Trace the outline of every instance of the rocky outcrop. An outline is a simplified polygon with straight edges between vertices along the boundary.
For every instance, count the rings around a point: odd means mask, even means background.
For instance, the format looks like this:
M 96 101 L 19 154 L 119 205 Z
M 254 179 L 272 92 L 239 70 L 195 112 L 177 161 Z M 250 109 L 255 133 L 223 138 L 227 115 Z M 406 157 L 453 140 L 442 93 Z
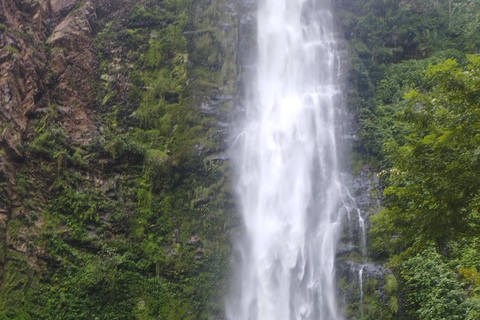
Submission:
M 93 51 L 92 42 L 92 24 L 95 20 L 95 6 L 93 1 L 87 1 L 81 8 L 72 12 L 56 26 L 46 43 L 52 47 L 48 57 L 55 82 L 53 89 L 46 98 L 55 103 L 55 107 L 59 107 L 56 111 L 62 118 L 60 124 L 75 144 L 86 143 L 97 129 L 95 123 L 92 107 L 95 97 L 92 87 L 95 79 L 98 62 L 97 58 Z
M 0 271 L 6 260 L 4 253 L 9 247 L 19 252 L 26 252 L 26 234 L 22 235 L 22 228 L 15 230 L 15 237 L 10 235 L 9 222 L 11 218 L 25 215 L 23 207 L 17 200 L 15 176 L 30 156 L 25 148 L 26 142 L 32 135 L 32 123 L 46 123 L 53 119 L 66 132 L 69 143 L 79 146 L 89 142 L 92 135 L 98 130 L 93 107 L 95 98 L 93 85 L 97 70 L 98 62 L 92 45 L 93 25 L 96 21 L 96 9 L 99 1 L 55 0 L 27 1 L 23 0 L 0 0 L 0 190 L 0 243 L 4 246 L 0 250 Z M 36 256 L 30 253 L 32 265 L 38 265 Z M 102 1 L 103 8 L 110 1 Z
M 395 300 L 396 288 L 391 292 L 386 292 L 387 281 L 394 279 L 391 271 L 381 262 L 375 262 L 369 251 L 368 242 L 369 221 L 371 216 L 377 214 L 381 207 L 381 197 L 382 191 L 379 180 L 375 172 L 368 165 L 363 165 L 357 174 L 344 174 L 344 182 L 350 193 L 346 202 L 346 210 L 343 224 L 344 232 L 337 248 L 336 275 L 338 283 L 338 293 L 339 305 L 345 315 L 346 319 L 355 319 L 360 316 L 387 313 L 390 317 L 392 310 L 396 310 L 390 304 Z
M 14 191 L 15 175 L 20 166 L 22 159 L 22 139 L 28 131 L 28 122 L 27 111 L 34 108 L 39 95 L 43 90 L 45 85 L 42 80 L 42 76 L 46 58 L 44 49 L 40 44 L 37 49 L 35 46 L 45 38 L 46 29 L 42 21 L 45 14 L 43 9 L 37 2 L 1 0 L 0 5 L 0 72 L 0 155 L 2 161 L 0 176 L 2 186 L 0 196 L 0 242 L 3 248 L 0 249 L 0 272 L 6 261 L 6 253 L 10 238 L 8 232 L 9 221 L 12 215 L 12 203 L 16 196 Z
M 48 0 L 46 1 L 44 0 L 43 3 L 50 7 L 53 13 L 57 13 L 68 8 L 69 8 L 75 4 L 78 0 Z
M 40 295 L 45 288 L 52 297 L 57 295 L 55 286 L 66 284 L 74 274 L 67 270 L 88 270 L 90 261 L 97 274 L 123 272 L 118 243 L 135 248 L 145 262 L 137 265 L 139 255 L 128 256 L 128 269 L 140 277 L 160 283 L 160 279 L 185 286 L 180 301 L 206 309 L 208 293 L 222 295 L 210 285 L 219 281 L 226 269 L 229 246 L 226 234 L 238 224 L 232 221 L 233 197 L 229 194 L 227 141 L 232 134 L 230 123 L 234 113 L 241 108 L 238 86 L 244 81 L 244 70 L 237 55 L 239 38 L 239 19 L 249 25 L 248 10 L 254 3 L 234 0 L 222 1 L 200 0 L 185 7 L 178 1 L 83 0 L 0 0 L 0 297 L 20 295 L 33 290 Z M 168 158 L 168 165 L 143 166 L 147 154 Z M 9 304 L 14 315 L 22 310 L 20 298 Z M 146 124 L 141 123 L 135 112 L 145 106 Z M 88 298 L 73 294 L 71 300 L 88 303 Z M 132 287 L 140 296 L 144 290 L 136 290 L 147 283 L 136 283 Z M 141 106 L 148 99 L 163 103 Z M 44 277 L 42 286 L 36 285 L 40 275 Z M 155 85 L 160 93 L 149 95 Z M 222 306 L 214 306 L 219 318 Z M 109 288 L 99 280 L 98 288 Z M 66 303 L 56 309 L 69 310 Z M 148 123 L 154 116 L 155 126 Z M 165 49 L 165 42 L 174 47 Z M 45 318 L 56 318 L 51 313 Z M 209 276 L 199 277 L 199 272 Z

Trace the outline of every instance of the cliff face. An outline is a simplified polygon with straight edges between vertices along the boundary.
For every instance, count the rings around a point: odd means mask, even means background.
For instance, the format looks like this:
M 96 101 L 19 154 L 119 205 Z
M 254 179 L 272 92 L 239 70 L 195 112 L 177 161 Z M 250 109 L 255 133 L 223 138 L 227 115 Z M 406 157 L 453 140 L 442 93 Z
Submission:
M 0 125 L 1 129 L 1 180 L 3 184 L 1 200 L 1 220 L 0 233 L 3 239 L 2 266 L 6 263 L 6 251 L 8 247 L 21 252 L 26 252 L 25 242 L 13 240 L 8 231 L 8 225 L 11 217 L 23 217 L 26 213 L 22 201 L 15 189 L 15 174 L 29 162 L 31 156 L 25 148 L 32 135 L 31 125 L 34 120 L 45 116 L 56 106 L 54 113 L 58 124 L 67 132 L 73 146 L 88 143 L 88 137 L 98 129 L 91 108 L 94 98 L 91 87 L 96 74 L 95 67 L 98 63 L 92 47 L 92 24 L 95 18 L 93 2 L 88 2 L 78 10 L 72 11 L 76 1 L 2 1 L 0 5 L 0 22 L 2 26 L 0 36 L 1 63 L 0 74 L 1 109 Z M 30 263 L 32 267 L 39 267 L 34 258 Z
M 244 71 L 239 61 L 248 60 L 248 50 L 239 49 L 239 45 L 246 47 L 250 39 L 239 36 L 239 28 L 250 28 L 249 16 L 252 4 L 235 1 L 200 0 L 137 1 L 125 0 L 0 0 L 0 275 L 0 319 L 90 319 L 94 318 L 131 319 L 200 319 L 222 315 L 222 297 L 230 253 L 229 234 L 238 225 L 230 188 L 229 154 L 226 145 L 231 133 L 229 123 L 239 106 Z

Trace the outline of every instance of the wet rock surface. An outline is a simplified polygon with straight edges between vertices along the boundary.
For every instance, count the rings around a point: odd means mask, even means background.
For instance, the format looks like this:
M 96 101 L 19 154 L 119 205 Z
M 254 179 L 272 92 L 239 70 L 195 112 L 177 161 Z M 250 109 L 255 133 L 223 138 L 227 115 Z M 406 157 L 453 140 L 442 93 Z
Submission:
M 386 277 L 392 273 L 381 263 L 372 261 L 369 255 L 368 242 L 369 221 L 371 216 L 376 214 L 381 209 L 381 198 L 382 190 L 377 175 L 368 166 L 364 165 L 356 176 L 348 173 L 343 175 L 344 183 L 350 194 L 344 212 L 343 226 L 344 230 L 343 235 L 337 247 L 336 273 L 339 289 L 339 305 L 344 312 L 347 319 L 355 319 L 362 314 L 364 307 L 368 309 L 370 301 L 377 301 L 386 308 L 387 300 L 387 294 L 384 287 Z
M 376 263 L 366 263 L 350 261 L 337 261 L 337 273 L 340 278 L 346 277 L 348 282 L 357 281 L 360 271 L 362 271 L 362 276 L 366 278 L 374 278 L 381 279 L 385 274 L 391 272 L 387 269 L 384 269 L 383 265 Z

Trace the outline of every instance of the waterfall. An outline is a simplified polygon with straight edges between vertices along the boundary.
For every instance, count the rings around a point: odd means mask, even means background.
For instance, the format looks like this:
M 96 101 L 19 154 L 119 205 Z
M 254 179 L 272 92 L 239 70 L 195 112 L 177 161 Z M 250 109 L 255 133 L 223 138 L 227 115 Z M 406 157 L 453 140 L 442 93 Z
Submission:
M 359 283 L 360 297 L 360 306 L 361 314 L 362 318 L 364 314 L 363 307 L 363 274 L 364 266 L 362 266 L 359 271 L 359 276 L 358 274 L 359 280 L 358 278 Z
M 366 237 L 365 222 L 363 217 L 362 216 L 361 210 L 357 208 L 358 219 L 359 227 L 361 233 L 360 235 L 361 249 L 362 257 L 365 258 L 366 256 Z
M 341 229 L 342 195 L 344 188 L 341 183 L 339 168 L 336 118 L 343 103 L 339 79 L 340 67 L 340 56 L 334 31 L 332 14 L 328 0 L 258 0 L 258 47 L 257 70 L 253 98 L 247 102 L 246 124 L 239 138 L 238 159 L 239 182 L 238 189 L 245 228 L 245 238 L 240 248 L 236 285 L 226 304 L 227 319 L 234 320 L 331 320 L 342 319 L 338 313 L 334 264 L 336 245 Z

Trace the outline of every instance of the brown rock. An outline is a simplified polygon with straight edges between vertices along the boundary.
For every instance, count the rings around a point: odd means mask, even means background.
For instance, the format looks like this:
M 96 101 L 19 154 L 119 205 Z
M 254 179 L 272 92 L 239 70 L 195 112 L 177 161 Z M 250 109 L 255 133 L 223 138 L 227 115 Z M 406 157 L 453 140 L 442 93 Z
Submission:
M 50 7 L 53 12 L 56 13 L 62 10 L 63 9 L 67 9 L 72 7 L 79 1 L 77 0 L 50 0 Z
M 50 64 L 57 79 L 57 83 L 52 91 L 52 97 L 60 107 L 57 111 L 61 117 L 60 123 L 74 144 L 82 144 L 89 141 L 91 134 L 97 130 L 92 111 L 86 108 L 93 104 L 94 99 L 91 85 L 96 75 L 97 58 L 92 51 L 92 35 L 91 20 L 95 18 L 93 2 L 89 1 L 80 8 L 72 12 L 54 28 L 53 32 L 48 42 L 53 48 L 49 58 Z
M 59 49 L 59 50 L 52 51 L 52 52 L 49 57 L 50 64 L 52 68 L 52 70 L 56 76 L 60 75 L 66 69 L 67 63 L 63 50 Z
M 90 7 L 86 5 L 76 12 L 70 14 L 55 27 L 49 40 L 48 43 L 65 49 L 70 52 L 77 52 L 81 49 L 90 48 L 92 39 L 91 38 L 91 27 L 88 19 L 91 14 Z
M 21 143 L 21 135 L 17 132 L 13 131 L 8 128 L 6 128 L 0 134 L 0 145 L 4 147 L 2 149 L 6 152 L 8 157 L 11 158 L 17 159 L 23 157 L 22 153 L 19 151 L 18 147 Z
M 6 31 L 0 33 L 0 129 L 0 220 L 0 275 L 2 271 L 2 257 L 8 249 L 23 252 L 32 268 L 41 266 L 50 257 L 31 241 L 42 227 L 42 209 L 45 204 L 41 197 L 32 201 L 36 206 L 35 211 L 40 214 L 35 223 L 16 233 L 8 233 L 8 224 L 10 219 L 15 218 L 22 221 L 30 214 L 25 208 L 21 193 L 15 194 L 15 175 L 22 167 L 28 169 L 32 165 L 29 153 L 22 154 L 22 140 L 38 134 L 31 126 L 35 119 L 42 119 L 49 125 L 61 126 L 65 131 L 68 142 L 77 145 L 87 144 L 92 138 L 92 134 L 99 130 L 93 110 L 95 99 L 92 86 L 97 76 L 98 60 L 92 48 L 92 26 L 98 29 L 102 22 L 97 21 L 97 15 L 122 18 L 127 5 L 134 5 L 128 0 L 0 0 L 0 21 L 7 26 Z M 180 240 L 180 233 L 177 229 L 172 236 L 177 244 Z M 45 42 L 49 44 L 51 49 L 47 55 Z M 108 220 L 108 213 L 100 218 Z M 200 245 L 200 240 L 194 239 L 195 244 Z M 201 258 L 199 252 L 197 258 Z

